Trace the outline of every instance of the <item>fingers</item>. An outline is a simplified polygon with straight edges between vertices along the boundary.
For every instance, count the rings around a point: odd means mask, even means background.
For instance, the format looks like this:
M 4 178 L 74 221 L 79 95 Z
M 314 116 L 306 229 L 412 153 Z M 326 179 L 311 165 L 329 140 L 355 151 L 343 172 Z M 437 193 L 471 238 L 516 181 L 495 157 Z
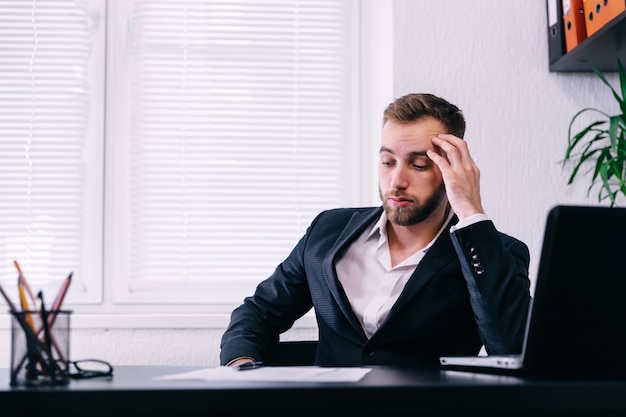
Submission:
M 427 152 L 428 157 L 439 167 L 445 184 L 449 201 L 454 211 L 462 218 L 482 211 L 480 192 L 480 171 L 470 155 L 466 141 L 450 134 L 441 134 L 431 138 L 436 150 Z
M 439 167 L 445 177 L 452 174 L 450 170 L 458 172 L 463 172 L 472 176 L 479 176 L 479 169 L 472 158 L 466 141 L 450 134 L 441 134 L 431 139 L 434 144 L 438 155 L 436 156 L 431 153 L 427 154 Z
M 440 149 L 445 156 L 447 161 L 452 165 L 472 162 L 469 152 L 469 149 L 466 141 L 450 134 L 440 134 L 432 139 L 434 145 Z

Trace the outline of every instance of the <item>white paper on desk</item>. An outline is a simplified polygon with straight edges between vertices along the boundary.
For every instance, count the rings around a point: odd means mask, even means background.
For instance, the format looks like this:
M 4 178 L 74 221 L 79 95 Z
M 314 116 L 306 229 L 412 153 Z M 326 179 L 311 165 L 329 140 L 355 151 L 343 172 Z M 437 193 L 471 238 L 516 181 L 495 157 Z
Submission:
M 356 382 L 363 378 L 371 369 L 367 368 L 345 367 L 288 366 L 282 367 L 263 367 L 255 369 L 240 371 L 232 367 L 220 366 L 221 367 L 208 368 L 181 373 L 155 377 L 158 380 L 193 380 L 216 381 L 278 381 L 283 382 L 287 381 L 310 382 Z

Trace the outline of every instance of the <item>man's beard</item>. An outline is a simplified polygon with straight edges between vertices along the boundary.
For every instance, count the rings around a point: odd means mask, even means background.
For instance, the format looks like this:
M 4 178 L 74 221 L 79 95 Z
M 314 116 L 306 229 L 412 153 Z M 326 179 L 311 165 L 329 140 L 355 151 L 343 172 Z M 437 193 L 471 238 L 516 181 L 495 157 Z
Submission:
M 383 203 L 383 207 L 387 215 L 388 220 L 400 226 L 409 226 L 417 224 L 425 220 L 434 213 L 446 196 L 445 185 L 443 181 L 440 186 L 431 194 L 423 205 L 416 205 L 409 207 L 395 207 L 389 204 L 387 199 L 383 197 L 379 187 L 379 195 Z

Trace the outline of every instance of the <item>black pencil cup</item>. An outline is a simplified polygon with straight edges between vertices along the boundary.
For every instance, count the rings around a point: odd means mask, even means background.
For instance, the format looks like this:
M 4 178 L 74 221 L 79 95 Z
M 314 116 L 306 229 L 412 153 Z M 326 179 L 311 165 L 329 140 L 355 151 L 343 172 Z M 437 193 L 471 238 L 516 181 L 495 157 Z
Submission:
M 69 383 L 69 371 L 68 367 L 69 357 L 70 331 L 70 321 L 71 311 L 58 310 L 54 311 L 11 311 L 11 352 L 10 385 L 15 386 L 36 386 L 65 385 Z

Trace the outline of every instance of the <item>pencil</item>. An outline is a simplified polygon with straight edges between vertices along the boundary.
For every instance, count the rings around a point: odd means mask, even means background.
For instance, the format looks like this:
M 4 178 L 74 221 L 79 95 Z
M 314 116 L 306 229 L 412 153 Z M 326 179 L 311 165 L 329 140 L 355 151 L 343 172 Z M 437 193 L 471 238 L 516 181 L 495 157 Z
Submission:
M 36 300 L 34 295 L 30 288 L 29 284 L 27 282 L 19 264 L 16 259 L 15 261 L 14 259 L 14 264 L 18 272 L 18 277 L 20 282 L 21 282 L 29 296 L 32 304 L 34 305 L 36 304 Z
M 37 372 L 36 369 L 36 363 L 39 362 L 42 366 L 42 374 L 49 375 L 50 369 L 41 348 L 40 342 L 37 336 L 38 331 L 36 330 L 31 314 L 33 314 L 29 309 L 28 303 L 22 282 L 18 279 L 18 288 L 23 316 L 15 307 L 3 290 L 2 292 L 3 296 L 12 309 L 15 318 L 23 329 L 26 336 L 27 352 L 26 356 L 30 359 L 27 365 L 27 378 L 32 379 L 36 379 Z M 14 370 L 12 374 L 12 382 L 24 363 L 24 358 Z
M 62 362 L 66 364 L 68 360 L 59 346 L 53 333 L 52 329 L 66 293 L 71 281 L 73 274 L 71 271 L 67 278 L 65 279 L 50 308 L 50 312 L 47 316 L 48 329 L 53 347 Z M 15 306 L 2 289 L 2 295 L 7 301 L 11 309 L 17 311 Z M 43 325 L 37 330 L 36 335 L 38 335 L 45 330 Z M 26 356 L 25 354 L 20 362 L 20 366 L 26 361 Z
M 18 287 L 19 295 L 21 303 L 22 311 L 24 312 L 26 321 L 34 333 L 36 331 L 34 323 L 32 318 L 27 299 L 25 294 L 24 287 L 18 279 Z
M 9 297 L 4 290 L 0 284 L 0 292 L 5 300 L 10 309 L 10 310 L 18 312 L 17 311 L 17 309 L 15 305 Z
M 52 373 L 48 375 L 54 380 L 56 376 L 56 369 L 54 369 L 59 367 L 55 363 L 52 351 L 52 339 L 50 329 L 48 325 L 48 313 L 45 308 L 45 305 L 42 291 L 39 291 L 37 296 L 40 302 L 41 319 L 42 319 L 44 335 L 44 340 L 45 352 L 47 356 L 48 362 L 48 369 Z
M 22 328 L 25 334 L 27 347 L 27 352 L 25 356 L 28 357 L 29 361 L 26 366 L 27 371 L 26 375 L 27 379 L 37 379 L 37 370 L 36 365 L 38 361 L 42 367 L 41 372 L 45 375 L 50 375 L 50 371 L 40 340 L 30 326 L 18 311 L 14 311 L 14 317 Z M 20 370 L 25 360 L 23 358 L 19 365 L 14 368 L 11 375 L 11 382 L 15 381 L 16 377 Z
M 57 313 L 60 309 L 72 279 L 73 273 L 71 271 L 62 284 L 50 308 L 51 313 L 48 318 L 48 324 L 51 328 L 56 318 Z
M 61 306 L 71 281 L 74 272 L 70 272 L 63 282 L 49 310 L 59 310 Z

